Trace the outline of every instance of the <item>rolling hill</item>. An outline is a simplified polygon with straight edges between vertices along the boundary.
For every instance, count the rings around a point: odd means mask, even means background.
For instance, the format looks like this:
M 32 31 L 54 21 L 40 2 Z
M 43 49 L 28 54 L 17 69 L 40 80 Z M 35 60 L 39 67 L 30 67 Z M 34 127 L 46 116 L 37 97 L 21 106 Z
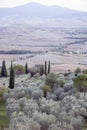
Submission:
M 81 12 L 65 8 L 54 5 L 55 6 L 48 6 L 42 5 L 38 3 L 32 3 L 34 2 L 27 4 L 19 6 L 12 8 L 0 8 L 0 17 L 9 16 L 17 15 L 21 17 L 25 17 L 26 16 L 31 17 L 35 17 L 50 18 L 55 18 L 62 17 L 79 16 L 77 15 L 82 16 L 87 16 L 87 13 L 85 12 Z

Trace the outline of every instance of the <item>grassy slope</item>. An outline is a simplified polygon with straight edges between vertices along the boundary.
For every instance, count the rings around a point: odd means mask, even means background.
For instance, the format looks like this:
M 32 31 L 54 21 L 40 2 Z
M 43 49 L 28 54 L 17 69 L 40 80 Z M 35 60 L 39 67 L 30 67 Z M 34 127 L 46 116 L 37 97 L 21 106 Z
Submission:
M 9 119 L 7 115 L 6 110 L 5 103 L 1 103 L 0 101 L 0 127 L 4 127 L 4 128 L 8 127 L 9 123 Z

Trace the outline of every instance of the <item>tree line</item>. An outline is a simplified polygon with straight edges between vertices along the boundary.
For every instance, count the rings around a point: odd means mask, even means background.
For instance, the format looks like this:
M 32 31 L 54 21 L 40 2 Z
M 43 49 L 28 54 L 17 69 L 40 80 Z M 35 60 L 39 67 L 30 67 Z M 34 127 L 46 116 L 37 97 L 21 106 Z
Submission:
M 19 70 L 23 69 L 22 67 L 23 67 L 22 65 L 18 65 L 17 67 L 13 65 L 12 61 L 11 63 L 10 70 L 9 78 L 10 76 L 9 81 L 9 86 L 7 86 L 11 89 L 13 89 L 15 85 L 15 72 L 18 66 Z M 46 75 L 50 73 L 51 70 L 50 61 L 49 62 L 45 61 L 45 63 L 41 65 L 40 66 L 38 71 L 37 70 L 36 73 L 38 72 L 40 74 L 41 77 L 44 73 Z M 2 64 L 0 76 L 3 77 L 8 77 L 8 74 L 5 61 L 4 59 L 2 62 Z M 28 67 L 28 63 L 26 61 L 25 67 L 24 65 L 24 73 L 26 74 L 31 73 L 31 77 L 33 77 L 35 73 L 34 71 L 32 71 L 30 72 Z

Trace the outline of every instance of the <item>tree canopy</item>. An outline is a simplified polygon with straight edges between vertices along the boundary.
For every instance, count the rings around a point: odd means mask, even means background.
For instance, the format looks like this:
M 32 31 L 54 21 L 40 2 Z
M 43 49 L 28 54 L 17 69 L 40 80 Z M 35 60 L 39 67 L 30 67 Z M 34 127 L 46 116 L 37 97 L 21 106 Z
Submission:
M 87 74 L 82 74 L 73 79 L 74 82 L 74 86 L 81 91 L 86 91 L 87 89 Z

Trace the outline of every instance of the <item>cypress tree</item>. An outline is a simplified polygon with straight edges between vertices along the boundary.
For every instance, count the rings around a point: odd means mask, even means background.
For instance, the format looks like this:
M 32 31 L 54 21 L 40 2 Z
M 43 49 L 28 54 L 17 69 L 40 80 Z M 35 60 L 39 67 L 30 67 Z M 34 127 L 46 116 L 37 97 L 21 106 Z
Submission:
M 48 75 L 50 72 L 50 62 L 49 60 L 48 67 Z
M 4 59 L 2 63 L 1 73 L 1 77 L 7 77 L 7 71 L 5 61 Z
M 44 73 L 44 69 L 43 64 L 40 68 L 40 75 L 41 77 Z
M 42 76 L 44 73 L 44 66 L 42 64 Z
M 26 61 L 25 68 L 25 73 L 28 74 L 28 66 Z
M 11 64 L 10 73 L 9 86 L 10 89 L 13 89 L 15 85 L 15 73 L 12 63 Z
M 47 73 L 47 62 L 45 60 L 45 65 L 44 72 L 46 76 Z
M 42 76 L 42 67 L 40 67 L 40 76 Z

